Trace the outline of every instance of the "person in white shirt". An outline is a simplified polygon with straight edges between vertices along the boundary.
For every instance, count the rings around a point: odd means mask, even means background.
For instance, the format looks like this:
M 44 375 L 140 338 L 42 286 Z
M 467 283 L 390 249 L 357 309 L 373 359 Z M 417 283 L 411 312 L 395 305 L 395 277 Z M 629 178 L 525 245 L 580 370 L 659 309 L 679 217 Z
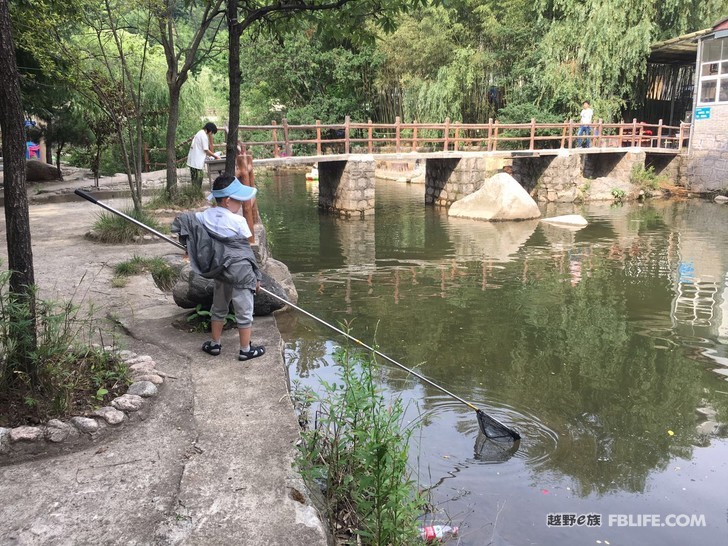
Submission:
M 219 160 L 219 155 L 212 150 L 212 137 L 217 131 L 216 125 L 211 122 L 207 122 L 203 128 L 195 134 L 192 141 L 187 160 L 187 164 L 190 169 L 191 179 L 192 184 L 201 190 L 204 173 L 205 161 L 208 156 Z
M 590 147 L 591 143 L 591 126 L 593 115 L 593 111 L 588 101 L 583 102 L 583 108 L 580 114 L 580 126 L 577 135 L 577 147 Z M 585 136 L 587 138 L 581 138 Z

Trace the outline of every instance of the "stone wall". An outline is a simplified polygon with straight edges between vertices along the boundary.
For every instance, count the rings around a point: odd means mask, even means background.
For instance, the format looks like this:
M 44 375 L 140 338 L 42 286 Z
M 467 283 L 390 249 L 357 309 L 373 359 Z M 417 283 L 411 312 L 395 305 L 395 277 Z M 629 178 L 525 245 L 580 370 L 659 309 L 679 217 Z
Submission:
M 699 193 L 719 192 L 728 190 L 728 104 L 710 105 L 711 113 L 710 119 L 694 119 L 686 170 L 686 176 L 689 190 Z
M 623 185 L 629 183 L 634 165 L 645 165 L 645 151 L 588 154 L 564 152 L 554 157 L 517 157 L 513 159 L 513 177 L 539 202 L 571 202 L 583 200 L 611 198 L 611 194 L 602 192 L 594 192 L 590 194 L 589 190 L 594 180 L 602 180 L 604 184 Z
M 322 210 L 346 217 L 356 216 L 363 217 L 374 213 L 375 197 L 375 162 L 371 155 L 353 157 L 347 161 L 321 161 L 318 166 L 319 178 L 319 206 Z
M 425 184 L 426 188 L 425 203 L 429 205 L 448 206 L 454 202 L 480 189 L 485 179 L 495 174 L 495 170 L 490 170 L 491 165 L 485 157 L 456 159 L 439 159 L 431 158 L 426 160 Z

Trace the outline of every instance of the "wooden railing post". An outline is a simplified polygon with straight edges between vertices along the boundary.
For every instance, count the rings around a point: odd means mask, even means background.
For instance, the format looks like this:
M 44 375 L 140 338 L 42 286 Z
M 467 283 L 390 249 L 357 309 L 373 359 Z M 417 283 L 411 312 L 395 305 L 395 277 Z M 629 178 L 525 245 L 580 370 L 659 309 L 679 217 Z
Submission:
M 624 122 L 622 121 L 619 126 L 617 147 L 621 147 L 623 146 L 624 126 Z
M 280 151 L 277 139 L 277 123 L 274 119 L 271 123 L 274 127 L 272 130 L 272 132 L 273 150 L 274 158 L 276 158 L 280 157 Z
M 401 124 L 401 118 L 398 116 L 396 116 L 395 121 L 395 152 L 398 153 L 400 152 Z
M 598 120 L 595 138 L 595 143 L 597 147 L 602 147 L 603 145 L 602 136 L 603 138 L 603 120 L 604 119 L 600 118 Z
M 454 143 L 453 147 L 454 151 L 458 151 L 459 147 L 460 135 L 460 123 L 456 121 L 455 128 Z
M 283 126 L 284 138 L 284 145 L 285 155 L 288 157 L 292 156 L 292 147 L 290 143 L 289 136 L 289 130 L 288 125 L 287 118 L 283 118 L 282 122 Z
M 681 120 L 678 135 L 678 141 L 677 146 L 678 150 L 681 150 L 683 146 L 683 130 L 684 124 Z
M 566 121 L 563 125 L 562 130 L 562 137 L 560 143 L 560 148 L 564 149 L 564 145 L 566 141 L 567 129 L 568 126 Z
M 368 121 L 368 151 L 370 154 L 373 153 L 373 130 L 372 121 L 370 118 Z
M 498 126 L 499 124 L 498 120 L 495 120 L 494 126 L 495 125 L 493 137 L 493 147 L 491 151 L 497 151 L 498 136 L 499 128 Z
M 491 140 L 493 135 L 493 119 L 489 117 L 488 124 L 488 132 L 487 137 L 486 148 L 487 152 L 492 150 L 492 144 Z
M 316 143 L 317 155 L 322 155 L 321 129 L 321 122 L 320 120 L 316 120 Z
M 445 120 L 444 132 L 443 151 L 448 151 L 449 149 L 449 143 L 450 123 L 450 119 L 448 116 Z
M 412 152 L 416 152 L 417 150 L 417 135 L 418 129 L 416 124 L 416 120 L 414 120 L 413 122 L 414 128 L 413 126 L 412 147 Z
M 633 117 L 632 128 L 632 132 L 631 147 L 635 147 L 635 143 L 637 135 L 637 119 Z
M 536 126 L 536 122 L 535 118 L 532 118 L 531 121 L 530 133 L 529 150 L 534 150 L 535 148 L 535 138 Z
M 350 152 L 350 116 L 346 115 L 345 118 L 345 154 L 349 154 Z
M 661 143 L 663 127 L 663 120 L 659 118 L 658 125 L 657 136 L 657 140 L 655 144 L 656 147 L 660 148 L 662 147 Z
M 570 119 L 568 123 L 568 149 L 572 149 L 573 147 L 573 120 Z
M 148 144 L 144 143 L 144 162 L 145 166 L 144 168 L 145 172 L 149 172 L 150 170 L 150 166 L 149 151 Z

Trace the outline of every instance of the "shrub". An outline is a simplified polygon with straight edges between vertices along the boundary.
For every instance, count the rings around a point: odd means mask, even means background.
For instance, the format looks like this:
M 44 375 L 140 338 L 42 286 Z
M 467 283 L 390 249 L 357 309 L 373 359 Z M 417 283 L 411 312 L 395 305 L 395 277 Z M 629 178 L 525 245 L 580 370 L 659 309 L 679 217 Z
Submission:
M 93 313 L 88 317 L 81 317 L 80 307 L 71 302 L 37 301 L 35 326 L 31 318 L 28 302 L 19 300 L 7 290 L 10 272 L 4 270 L 0 275 L 0 426 L 15 426 L 54 417 L 63 417 L 72 412 L 77 414 L 87 411 L 124 391 L 129 382 L 127 366 L 115 354 L 92 344 L 91 340 L 95 331 Z M 18 350 L 34 334 L 37 340 L 36 350 L 31 353 L 29 363 Z
M 135 255 L 130 260 L 117 264 L 114 269 L 115 276 L 112 280 L 112 285 L 116 287 L 122 287 L 126 285 L 125 279 L 130 276 L 140 274 L 146 271 L 150 272 L 155 283 L 161 290 L 168 291 L 172 289 L 177 279 L 177 272 L 162 258 L 157 257 L 153 258 L 146 258 Z
M 303 442 L 299 457 L 299 465 L 305 478 L 320 485 L 324 496 L 324 509 L 335 533 L 337 529 L 347 531 L 366 544 L 408 544 L 418 542 L 417 518 L 422 503 L 408 468 L 408 444 L 412 431 L 402 428 L 403 405 L 400 399 L 387 403 L 375 385 L 372 373 L 373 358 L 367 359 L 341 348 L 333 355 L 339 366 L 338 381 L 331 383 L 322 381 L 323 394 L 313 397 L 318 407 L 314 428 L 303 431 Z
M 95 238 L 102 242 L 109 243 L 130 243 L 135 241 L 138 237 L 148 234 L 144 229 L 116 214 L 108 212 L 103 212 L 98 215 L 98 218 L 93 227 Z M 144 210 L 138 211 L 131 209 L 129 210 L 121 211 L 128 216 L 158 231 L 169 231 L 169 228 L 160 226 L 156 219 Z

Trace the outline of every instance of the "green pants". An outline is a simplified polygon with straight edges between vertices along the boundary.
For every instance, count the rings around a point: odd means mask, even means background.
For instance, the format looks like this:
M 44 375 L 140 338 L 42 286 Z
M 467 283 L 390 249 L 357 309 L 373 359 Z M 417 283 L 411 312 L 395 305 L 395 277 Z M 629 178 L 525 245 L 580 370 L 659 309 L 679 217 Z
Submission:
M 204 176 L 204 171 L 200 169 L 197 169 L 193 167 L 190 167 L 191 181 L 192 185 L 196 187 L 201 190 L 202 188 L 202 183 Z

